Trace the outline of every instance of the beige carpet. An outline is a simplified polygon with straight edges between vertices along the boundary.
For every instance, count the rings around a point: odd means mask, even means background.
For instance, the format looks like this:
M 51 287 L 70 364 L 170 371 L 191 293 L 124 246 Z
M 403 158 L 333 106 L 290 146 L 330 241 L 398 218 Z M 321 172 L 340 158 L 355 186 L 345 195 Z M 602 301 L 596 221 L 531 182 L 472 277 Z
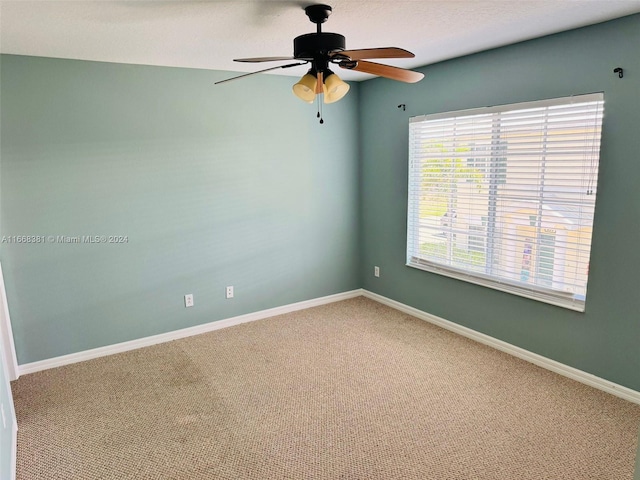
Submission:
M 19 480 L 58 479 L 435 479 L 524 479 L 631 480 L 640 418 L 640 407 L 491 349 L 362 297 L 121 354 L 24 376 L 12 384 L 19 424 L 17 469 Z

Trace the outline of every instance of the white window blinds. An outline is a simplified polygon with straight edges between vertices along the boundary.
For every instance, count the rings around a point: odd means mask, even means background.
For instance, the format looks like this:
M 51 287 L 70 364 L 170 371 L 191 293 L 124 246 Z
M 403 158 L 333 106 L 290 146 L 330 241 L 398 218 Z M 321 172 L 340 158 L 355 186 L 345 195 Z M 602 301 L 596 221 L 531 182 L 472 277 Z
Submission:
M 601 93 L 549 100 L 416 117 L 410 118 L 407 265 L 584 312 L 586 296 L 604 101 Z

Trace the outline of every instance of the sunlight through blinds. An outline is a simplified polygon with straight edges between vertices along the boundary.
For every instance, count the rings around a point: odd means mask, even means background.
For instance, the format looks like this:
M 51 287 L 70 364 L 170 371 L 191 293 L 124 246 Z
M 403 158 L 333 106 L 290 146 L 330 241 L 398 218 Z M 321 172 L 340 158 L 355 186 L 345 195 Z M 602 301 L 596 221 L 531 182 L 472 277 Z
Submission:
M 409 173 L 407 261 L 410 266 L 584 312 L 596 194 L 601 132 L 604 102 L 602 93 L 439 114 L 411 118 L 409 126 Z

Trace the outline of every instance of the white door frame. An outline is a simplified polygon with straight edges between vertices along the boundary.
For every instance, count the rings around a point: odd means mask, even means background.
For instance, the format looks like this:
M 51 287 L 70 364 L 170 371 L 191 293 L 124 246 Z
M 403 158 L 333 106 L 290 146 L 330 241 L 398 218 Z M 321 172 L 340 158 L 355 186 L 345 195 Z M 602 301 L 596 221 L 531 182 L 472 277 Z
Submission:
M 3 363 L 5 364 L 10 382 L 18 378 L 18 365 L 15 350 L 14 340 L 11 325 L 6 294 L 3 274 L 1 264 L 0 267 L 0 340 L 2 344 L 4 355 Z

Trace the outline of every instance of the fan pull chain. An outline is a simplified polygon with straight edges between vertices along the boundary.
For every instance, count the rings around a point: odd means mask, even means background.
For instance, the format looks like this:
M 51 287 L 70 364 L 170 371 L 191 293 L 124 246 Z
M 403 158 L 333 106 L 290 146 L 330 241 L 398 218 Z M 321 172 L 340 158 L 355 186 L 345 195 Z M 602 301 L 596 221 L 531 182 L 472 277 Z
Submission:
M 316 94 L 317 103 L 317 107 L 318 111 L 317 114 L 317 118 L 320 118 L 319 123 L 323 125 L 324 121 L 322 117 L 322 102 L 320 99 L 320 94 L 318 94 L 317 96 Z

